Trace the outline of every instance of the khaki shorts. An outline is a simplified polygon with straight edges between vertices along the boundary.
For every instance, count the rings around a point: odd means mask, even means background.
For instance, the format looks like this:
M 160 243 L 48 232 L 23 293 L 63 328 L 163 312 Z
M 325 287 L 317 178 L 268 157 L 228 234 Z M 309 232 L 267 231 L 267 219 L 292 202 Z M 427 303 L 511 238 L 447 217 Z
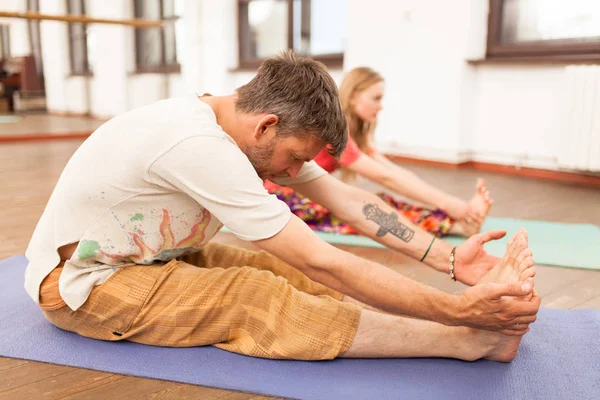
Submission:
M 316 360 L 332 359 L 348 350 L 354 339 L 359 324 L 361 308 L 353 304 L 341 302 L 342 294 L 311 280 L 304 274 L 268 253 L 251 251 L 217 243 L 210 243 L 199 253 L 162 265 L 132 266 L 119 269 L 101 285 L 95 287 L 87 301 L 76 311 L 72 311 L 62 300 L 58 292 L 58 279 L 62 270 L 61 264 L 43 281 L 40 291 L 40 305 L 47 319 L 58 327 L 84 336 L 102 340 L 126 340 L 151 345 L 177 347 L 213 345 L 222 349 L 250 356 L 283 359 Z

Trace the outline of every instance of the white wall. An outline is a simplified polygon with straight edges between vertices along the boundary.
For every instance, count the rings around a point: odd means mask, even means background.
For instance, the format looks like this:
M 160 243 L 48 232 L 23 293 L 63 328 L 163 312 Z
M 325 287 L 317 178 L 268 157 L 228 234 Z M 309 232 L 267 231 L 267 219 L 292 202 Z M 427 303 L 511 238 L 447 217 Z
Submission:
M 98 24 L 89 25 L 88 35 L 92 36 L 93 40 L 88 42 L 88 46 L 94 46 L 94 59 L 91 67 L 93 75 L 90 79 L 90 114 L 100 117 L 109 117 L 128 111 L 128 74 L 133 68 L 130 62 L 129 53 L 134 51 L 133 28 L 118 25 Z M 123 19 L 130 18 L 133 14 L 130 2 L 114 2 L 111 7 L 107 7 L 104 1 L 93 0 L 88 2 L 86 12 L 91 17 L 111 19 Z
M 70 68 L 67 24 L 57 21 L 40 21 L 40 31 L 42 52 L 45 80 L 46 101 L 48 109 L 52 111 L 68 112 L 73 105 L 81 102 L 81 99 L 87 99 L 86 92 L 80 91 L 74 94 L 70 87 L 69 73 Z M 66 2 L 57 0 L 40 1 L 40 13 L 58 15 L 66 13 Z M 88 106 L 86 101 L 86 112 Z
M 184 91 L 192 93 L 208 93 L 219 95 L 232 93 L 236 88 L 248 82 L 255 75 L 255 71 L 238 71 L 237 0 L 185 0 L 185 42 L 184 46 L 187 50 L 184 55 L 185 59 L 182 68 Z M 341 69 L 335 69 L 330 71 L 333 77 L 339 83 L 342 77 Z
M 462 101 L 468 101 L 473 94 L 468 84 L 474 73 L 465 63 L 466 56 L 473 52 L 473 44 L 470 38 L 473 29 L 470 23 L 473 3 L 469 0 L 457 0 L 450 2 L 434 0 L 400 0 L 392 2 L 384 0 L 370 0 L 367 8 L 361 0 L 348 0 L 350 33 L 345 62 L 345 70 L 364 65 L 372 67 L 383 75 L 386 82 L 386 93 L 376 138 L 383 151 L 455 162 L 463 160 L 465 151 L 461 146 L 461 138 L 463 127 L 461 108 Z
M 183 8 L 183 34 L 178 37 L 178 50 L 180 54 L 181 74 L 135 74 L 135 46 L 134 29 L 122 26 L 97 24 L 90 25 L 94 44 L 94 54 L 93 77 L 70 77 L 67 23 L 46 21 L 41 24 L 48 107 L 51 111 L 78 113 L 88 113 L 100 117 L 110 117 L 126 111 L 164 98 L 191 93 L 229 94 L 252 78 L 256 71 L 240 71 L 236 69 L 238 61 L 237 24 L 237 0 L 185 0 Z M 102 0 L 89 0 L 88 15 L 93 17 L 119 19 L 132 18 L 133 12 L 131 2 L 118 2 L 109 9 Z M 52 14 L 64 14 L 66 10 L 63 0 L 46 0 L 41 2 L 42 12 Z M 342 76 L 341 69 L 331 71 L 335 80 L 340 83 Z
M 6 18 L 0 18 L 0 24 L 5 25 L 9 25 L 10 33 L 10 52 L 12 57 L 26 56 L 31 54 L 31 49 L 29 41 L 28 25 L 26 20 L 22 19 Z M 0 8 L 2 11 L 13 12 L 24 12 L 27 10 L 26 5 L 26 0 L 2 0 Z
M 474 133 L 470 144 L 475 160 L 513 165 L 546 168 L 556 168 L 556 158 L 558 151 L 561 122 L 561 98 L 563 71 L 564 66 L 558 65 L 537 66 L 517 65 L 490 65 L 478 67 L 476 77 L 477 101 L 471 117 L 474 122 Z
M 386 94 L 376 138 L 381 151 L 415 157 L 453 162 L 470 160 L 557 169 L 555 161 L 558 149 L 561 105 L 560 98 L 563 64 L 471 64 L 466 61 L 485 58 L 488 2 L 483 0 L 369 0 L 368 5 L 362 0 L 337 0 L 347 5 L 345 24 L 348 30 L 344 71 L 360 65 L 370 66 L 382 73 L 386 81 Z M 238 71 L 237 0 L 184 0 L 183 24 L 178 44 L 182 74 L 135 74 L 134 34 L 132 28 L 94 24 L 96 58 L 93 78 L 70 77 L 66 23 L 42 21 L 42 39 L 49 109 L 76 112 L 88 111 L 94 115 L 111 116 L 166 97 L 190 93 L 228 94 L 252 78 L 256 71 Z M 111 8 L 105 7 L 103 0 L 91 0 L 90 15 L 108 18 L 128 18 L 133 15 L 131 2 L 118 2 Z M 64 14 L 64 0 L 43 0 L 42 12 Z M 340 84 L 344 72 L 339 69 L 330 71 L 335 80 Z M 9 0 L 15 5 L 25 0 Z
M 384 0 L 370 0 L 368 8 L 361 0 L 349 0 L 349 19 L 350 34 L 345 65 L 346 70 L 362 65 L 370 66 L 381 73 L 386 81 L 385 109 L 380 116 L 377 139 L 383 146 L 398 149 L 406 148 L 421 154 L 434 154 L 439 158 L 454 162 L 459 152 L 459 117 L 464 51 L 464 45 L 447 45 L 454 43 L 463 43 L 467 35 L 467 19 L 461 8 L 463 1 L 444 2 L 428 0 L 402 0 L 391 2 Z M 448 14 L 455 12 L 455 18 L 448 18 Z
M 348 0 L 349 12 L 349 37 L 345 60 L 345 71 L 360 65 L 370 66 L 382 73 L 386 81 L 386 95 L 376 137 L 380 149 L 385 152 L 420 158 L 454 162 L 469 160 L 542 168 L 557 169 L 556 159 L 559 144 L 563 69 L 566 64 L 548 64 L 489 63 L 469 64 L 467 60 L 482 60 L 485 56 L 488 2 L 481 0 L 400 0 L 394 1 L 370 0 L 367 8 L 362 0 Z
M 42 52 L 44 61 L 47 102 L 48 109 L 52 111 L 81 114 L 87 113 L 102 118 L 108 118 L 167 97 L 180 95 L 184 93 L 181 74 L 135 74 L 135 48 L 134 29 L 130 27 L 104 24 L 90 24 L 90 36 L 93 42 L 94 61 L 92 66 L 93 77 L 71 76 L 68 37 L 68 26 L 65 22 L 43 21 L 41 25 L 42 39 Z M 114 19 L 127 19 L 133 17 L 133 7 L 130 1 L 117 2 L 108 8 L 103 0 L 87 0 L 87 15 L 91 17 Z M 40 2 L 41 12 L 51 14 L 66 14 L 65 0 L 45 0 Z

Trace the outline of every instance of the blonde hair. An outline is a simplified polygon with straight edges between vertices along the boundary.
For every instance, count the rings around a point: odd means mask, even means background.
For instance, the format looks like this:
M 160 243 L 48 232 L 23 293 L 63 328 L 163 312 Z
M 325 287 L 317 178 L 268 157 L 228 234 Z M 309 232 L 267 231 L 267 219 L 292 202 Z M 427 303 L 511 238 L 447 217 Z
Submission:
M 359 148 L 364 152 L 368 150 L 370 142 L 376 126 L 376 122 L 372 123 L 368 123 L 361 119 L 354 111 L 351 102 L 353 96 L 367 89 L 375 84 L 383 81 L 383 77 L 379 73 L 368 67 L 358 67 L 351 70 L 344 78 L 339 90 L 341 104 L 347 119 L 350 136 L 353 138 Z M 356 178 L 356 174 L 346 168 L 342 168 L 342 179 L 346 181 L 351 180 Z
M 325 65 L 308 57 L 297 56 L 291 50 L 264 61 L 251 81 L 237 89 L 236 110 L 245 113 L 272 113 L 279 117 L 277 132 L 278 137 L 313 135 L 328 144 L 327 149 L 333 156 L 338 157 L 347 146 L 348 134 L 346 117 L 342 109 L 336 83 L 327 71 Z

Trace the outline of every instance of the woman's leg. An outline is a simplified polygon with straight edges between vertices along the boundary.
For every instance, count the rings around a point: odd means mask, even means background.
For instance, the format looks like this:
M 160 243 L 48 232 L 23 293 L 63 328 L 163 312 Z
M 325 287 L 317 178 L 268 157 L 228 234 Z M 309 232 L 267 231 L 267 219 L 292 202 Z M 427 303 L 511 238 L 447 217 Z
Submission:
M 311 228 L 316 231 L 344 234 L 359 234 L 356 230 L 340 220 L 336 217 L 327 209 L 319 204 L 312 201 L 301 194 L 296 192 L 290 188 L 278 186 L 274 188 L 269 188 L 269 193 L 276 195 L 282 201 L 287 204 L 291 211 Z
M 378 193 L 379 197 L 413 223 L 422 229 L 438 237 L 443 237 L 450 234 L 456 222 L 447 213 L 440 209 L 430 209 L 423 207 L 417 206 L 397 200 L 393 197 L 384 193 Z

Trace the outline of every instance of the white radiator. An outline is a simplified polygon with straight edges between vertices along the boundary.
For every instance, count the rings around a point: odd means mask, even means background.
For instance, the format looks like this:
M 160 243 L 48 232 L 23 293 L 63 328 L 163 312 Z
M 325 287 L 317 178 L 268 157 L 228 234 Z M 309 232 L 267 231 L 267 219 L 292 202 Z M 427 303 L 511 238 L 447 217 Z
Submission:
M 600 172 L 600 65 L 591 65 L 589 66 L 566 66 L 564 76 L 565 82 L 563 114 L 558 153 L 558 163 L 560 167 L 585 171 Z

